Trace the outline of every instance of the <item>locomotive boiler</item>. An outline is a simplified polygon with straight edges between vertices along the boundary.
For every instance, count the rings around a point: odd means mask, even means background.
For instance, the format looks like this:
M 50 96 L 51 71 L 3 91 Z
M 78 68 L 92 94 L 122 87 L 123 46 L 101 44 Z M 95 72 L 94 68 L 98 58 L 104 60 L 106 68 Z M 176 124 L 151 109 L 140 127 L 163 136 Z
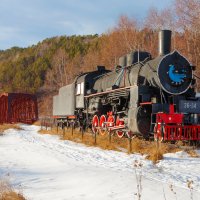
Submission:
M 107 133 L 112 134 L 116 133 L 120 137 L 125 136 L 131 138 L 137 135 L 146 138 L 154 136 L 155 140 L 200 140 L 200 121 L 199 117 L 200 109 L 200 99 L 196 97 L 195 84 L 195 80 L 193 74 L 195 67 L 191 65 L 187 59 L 176 50 L 171 52 L 171 30 L 163 30 L 159 32 L 159 54 L 154 60 L 149 52 L 141 51 L 136 51 L 124 56 L 119 59 L 119 64 L 111 71 L 107 70 L 102 66 L 98 66 L 96 71 L 85 73 L 77 77 L 73 83 L 61 88 L 58 95 L 53 98 L 53 116 L 57 119 L 57 123 L 62 123 L 68 126 L 72 121 L 83 128 L 90 127 L 95 134 L 98 133 L 102 135 Z

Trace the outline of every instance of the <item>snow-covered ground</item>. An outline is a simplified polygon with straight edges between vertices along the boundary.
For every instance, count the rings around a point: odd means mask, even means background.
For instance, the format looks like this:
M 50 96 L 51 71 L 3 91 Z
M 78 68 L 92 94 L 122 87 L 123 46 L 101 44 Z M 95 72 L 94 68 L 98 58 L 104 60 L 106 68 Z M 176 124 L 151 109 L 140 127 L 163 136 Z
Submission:
M 119 152 L 102 150 L 98 148 L 89 147 L 69 141 L 61 141 L 57 136 L 37 134 L 39 127 L 35 126 L 21 125 L 24 130 L 7 130 L 3 136 L 0 136 L 0 176 L 3 177 L 9 173 L 11 183 L 17 188 L 22 189 L 24 195 L 27 199 L 34 200 L 120 200 L 132 200 L 136 199 L 137 185 L 135 170 L 139 173 L 139 169 L 133 168 L 136 161 L 142 164 L 141 174 L 143 174 L 142 181 L 142 200 L 168 200 L 177 199 L 186 200 L 193 199 L 200 200 L 200 158 L 190 158 L 186 153 L 180 152 L 173 154 L 166 154 L 164 159 L 156 165 L 154 165 L 139 154 L 128 155 L 128 154 Z M 192 198 L 190 190 L 187 187 L 187 180 L 192 180 L 194 188 L 192 191 Z M 171 183 L 176 194 L 170 189 Z

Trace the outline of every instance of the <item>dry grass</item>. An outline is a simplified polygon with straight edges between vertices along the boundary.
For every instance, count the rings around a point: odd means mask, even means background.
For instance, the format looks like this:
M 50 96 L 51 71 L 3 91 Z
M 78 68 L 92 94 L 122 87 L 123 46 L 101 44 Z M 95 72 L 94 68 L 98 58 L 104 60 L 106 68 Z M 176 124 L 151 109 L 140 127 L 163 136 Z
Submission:
M 20 194 L 13 191 L 9 191 L 11 192 L 7 192 L 3 193 L 0 197 L 0 200 L 25 200 L 25 197 L 24 199 L 23 195 Z
M 15 192 L 13 189 L 7 181 L 2 181 L 1 179 L 0 184 L 0 200 L 25 200 L 25 199 L 22 194 Z
M 162 159 L 163 159 L 163 154 L 168 153 L 173 153 L 181 150 L 177 147 L 173 145 L 166 143 L 160 143 L 149 141 L 147 141 L 135 138 L 137 139 L 133 140 L 133 145 L 132 152 L 136 152 L 147 155 L 146 158 L 150 160 L 152 160 L 153 163 L 155 163 Z
M 54 128 L 50 131 L 51 130 L 40 130 L 39 132 L 43 134 L 48 134 L 59 135 L 61 139 L 73 141 L 78 143 L 82 143 L 88 146 L 97 146 L 103 149 L 121 151 L 121 149 L 127 149 L 128 147 L 128 143 L 126 139 L 124 138 L 120 139 L 115 136 L 112 137 L 111 142 L 110 144 L 109 141 L 108 135 L 103 136 L 99 135 L 97 135 L 95 144 L 95 136 L 90 133 L 85 132 L 82 138 L 82 135 L 78 129 L 75 129 L 73 132 L 73 136 L 71 130 L 72 129 L 66 130 L 65 129 L 65 133 L 62 132 L 64 131 L 60 129 L 59 128 L 58 133 L 56 128 Z
M 22 129 L 18 126 L 20 125 L 14 124 L 0 124 L 0 133 L 3 133 L 5 130 L 10 129 L 15 129 L 20 130 Z
M 35 125 L 40 126 L 41 125 L 41 121 L 37 120 L 39 121 L 36 121 L 32 124 Z
M 186 152 L 191 156 L 189 157 L 198 158 L 200 157 L 198 153 L 196 153 L 198 152 L 192 149 L 186 149 L 185 152 Z
M 166 143 L 158 143 L 150 141 L 143 140 L 138 138 L 134 138 L 131 142 L 131 150 L 130 148 L 130 144 L 128 139 L 126 138 L 119 138 L 115 135 L 111 137 L 111 142 L 109 142 L 109 136 L 107 135 L 103 136 L 99 135 L 97 135 L 96 142 L 96 144 L 94 136 L 90 133 L 84 133 L 83 138 L 82 136 L 78 129 L 73 130 L 73 136 L 71 130 L 72 129 L 67 129 L 64 131 L 60 129 L 58 129 L 58 133 L 56 128 L 51 129 L 53 130 L 41 130 L 40 133 L 43 134 L 48 134 L 59 135 L 61 139 L 73 141 L 78 143 L 82 143 L 88 146 L 97 146 L 103 149 L 108 150 L 125 151 L 129 153 L 139 153 L 143 155 L 145 154 L 147 159 L 152 160 L 153 164 L 157 162 L 163 158 L 163 154 L 168 153 L 172 153 L 182 150 L 174 145 L 173 145 Z

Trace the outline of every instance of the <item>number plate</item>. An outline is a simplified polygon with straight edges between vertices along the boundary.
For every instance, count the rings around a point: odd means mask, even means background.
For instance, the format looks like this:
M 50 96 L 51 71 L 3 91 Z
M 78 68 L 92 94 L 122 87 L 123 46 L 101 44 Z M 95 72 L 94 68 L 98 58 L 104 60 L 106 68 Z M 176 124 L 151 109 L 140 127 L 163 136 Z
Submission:
M 200 112 L 200 101 L 183 100 L 182 100 L 180 100 L 179 107 L 179 112 L 186 113 L 190 113 L 199 114 Z

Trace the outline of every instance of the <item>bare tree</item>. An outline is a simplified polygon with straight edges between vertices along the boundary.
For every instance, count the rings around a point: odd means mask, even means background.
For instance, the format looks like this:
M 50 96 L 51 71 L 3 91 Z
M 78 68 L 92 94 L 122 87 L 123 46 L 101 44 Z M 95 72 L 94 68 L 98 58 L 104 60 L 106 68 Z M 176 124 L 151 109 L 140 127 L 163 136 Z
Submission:
M 136 39 L 137 37 L 138 29 L 136 20 L 132 19 L 130 19 L 126 16 L 121 16 L 119 20 L 117 28 L 116 28 L 119 32 L 121 36 L 121 41 L 123 41 L 123 46 L 124 44 L 128 52 L 132 51 L 138 48 L 138 43 Z
M 157 10 L 157 9 L 152 7 L 149 11 L 148 13 L 145 21 L 144 24 L 145 27 L 154 30 L 169 29 L 173 30 L 175 29 L 175 25 L 176 19 L 174 13 L 174 9 L 172 8 L 166 8 L 162 10 Z
M 195 32 L 198 31 L 199 33 L 200 29 L 200 1 L 198 0 L 176 0 L 175 4 L 177 16 L 178 18 L 178 23 L 179 27 L 183 30 L 191 30 L 192 32 L 195 31 Z
M 197 66 L 197 70 L 196 73 L 200 75 L 200 69 L 198 66 L 200 62 L 200 57 L 199 59 L 200 51 L 200 1 L 198 0 L 189 0 L 191 1 L 185 0 L 176 0 L 175 4 L 177 17 L 178 20 L 177 25 L 184 36 L 182 41 L 186 55 L 193 64 Z
M 47 72 L 46 77 L 46 84 L 48 84 L 51 88 L 56 89 L 57 89 L 67 84 L 70 75 L 70 71 L 68 70 L 67 69 L 67 65 L 68 57 L 64 49 L 58 49 L 56 53 L 54 55 L 52 59 L 52 69 Z

